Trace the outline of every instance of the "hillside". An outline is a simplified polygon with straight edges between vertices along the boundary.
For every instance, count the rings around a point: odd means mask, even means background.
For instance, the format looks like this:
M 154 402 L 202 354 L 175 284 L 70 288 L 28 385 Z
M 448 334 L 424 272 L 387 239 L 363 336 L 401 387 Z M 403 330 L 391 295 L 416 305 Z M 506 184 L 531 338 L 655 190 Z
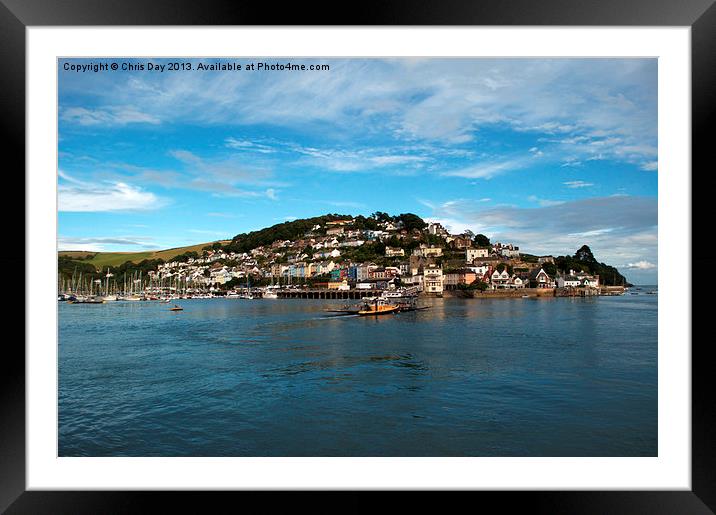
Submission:
M 118 277 L 158 270 L 159 266 L 172 261 L 185 263 L 191 258 L 200 258 L 209 249 L 220 252 L 207 263 L 202 258 L 193 267 L 204 277 L 210 277 L 214 267 L 232 268 L 231 273 L 243 273 L 247 270 L 263 278 L 272 274 L 271 267 L 275 265 L 293 269 L 292 274 L 298 274 L 298 267 L 306 267 L 305 262 L 319 263 L 330 253 L 339 267 L 359 263 L 393 267 L 398 265 L 395 256 L 386 257 L 386 248 L 402 249 L 401 258 L 405 265 L 418 246 L 433 245 L 442 249 L 442 256 L 436 262 L 447 269 L 458 269 L 465 266 L 465 250 L 456 250 L 447 238 L 449 234 L 441 227 L 431 233 L 423 219 L 409 212 L 396 216 L 377 212 L 368 217 L 328 214 L 322 216 L 288 221 L 258 230 L 235 235 L 231 240 L 223 240 L 163 250 L 136 252 L 108 252 L 68 251 L 58 252 L 58 267 L 62 276 L 71 278 L 79 271 L 87 278 L 101 276 L 107 269 Z M 553 279 L 560 271 L 564 276 L 572 270 L 599 276 L 602 285 L 629 285 L 625 277 L 614 267 L 597 260 L 587 245 L 583 245 L 572 255 L 558 256 L 540 265 Z M 468 244 L 481 245 L 490 244 L 487 236 L 470 234 Z M 537 265 L 538 256 L 523 254 L 524 262 Z M 310 280 L 311 274 L 302 278 Z M 376 238 L 376 230 L 382 234 Z M 499 248 L 493 254 L 500 254 Z
M 58 257 L 65 257 L 100 268 L 110 266 L 118 266 L 128 261 L 134 263 L 138 263 L 144 260 L 160 259 L 167 261 L 176 256 L 192 251 L 201 253 L 203 247 L 210 245 L 216 242 L 209 242 L 183 247 L 154 251 L 134 252 L 102 252 L 80 251 L 62 251 L 58 252 Z M 225 244 L 230 242 L 230 240 L 223 240 L 219 242 Z

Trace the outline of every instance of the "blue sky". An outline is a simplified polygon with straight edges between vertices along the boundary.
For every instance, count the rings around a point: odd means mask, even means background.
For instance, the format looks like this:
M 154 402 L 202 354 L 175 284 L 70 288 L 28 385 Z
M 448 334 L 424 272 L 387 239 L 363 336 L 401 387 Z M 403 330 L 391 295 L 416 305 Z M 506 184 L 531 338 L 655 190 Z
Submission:
M 192 64 L 192 71 L 105 71 L 100 73 L 64 71 L 64 63 L 85 64 L 99 60 L 61 60 L 59 64 L 59 249 L 138 251 L 207 242 L 292 219 L 331 213 L 360 214 L 413 212 L 427 219 L 439 220 L 456 232 L 468 228 L 535 254 L 570 254 L 583 244 L 590 245 L 598 259 L 619 267 L 632 282 L 656 283 L 657 268 L 657 61 L 653 59 L 291 59 L 294 64 L 330 64 L 329 71 L 198 71 L 198 62 L 211 63 L 217 59 L 180 60 Z M 277 62 L 273 59 L 220 59 L 231 63 Z M 166 59 L 132 59 L 118 62 L 168 64 Z

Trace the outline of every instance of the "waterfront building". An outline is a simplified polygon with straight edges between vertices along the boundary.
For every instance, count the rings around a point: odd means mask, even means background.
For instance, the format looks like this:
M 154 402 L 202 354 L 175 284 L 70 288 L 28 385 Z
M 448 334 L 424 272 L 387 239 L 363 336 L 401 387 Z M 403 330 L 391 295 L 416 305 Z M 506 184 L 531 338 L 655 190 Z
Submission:
M 443 270 L 440 266 L 433 264 L 423 267 L 423 290 L 427 293 L 442 295 L 444 288 Z
M 505 267 L 501 272 L 497 270 L 493 271 L 490 277 L 490 282 L 494 289 L 499 289 L 508 288 L 510 282 L 511 276 Z
M 595 288 L 599 287 L 599 275 L 594 276 L 583 272 L 576 272 L 570 269 L 569 274 L 565 275 L 559 274 L 556 279 L 556 286 L 560 288 L 567 288 L 590 287 Z
M 563 275 L 559 274 L 556 279 L 556 286 L 560 288 L 575 288 L 580 286 L 580 280 L 576 277 L 572 275 Z
M 473 283 L 478 277 L 474 271 L 468 268 L 453 270 L 444 273 L 444 290 L 452 290 L 458 288 L 459 285 L 468 285 Z
M 530 282 L 533 287 L 540 288 L 555 288 L 555 281 L 541 268 L 535 268 L 530 275 Z

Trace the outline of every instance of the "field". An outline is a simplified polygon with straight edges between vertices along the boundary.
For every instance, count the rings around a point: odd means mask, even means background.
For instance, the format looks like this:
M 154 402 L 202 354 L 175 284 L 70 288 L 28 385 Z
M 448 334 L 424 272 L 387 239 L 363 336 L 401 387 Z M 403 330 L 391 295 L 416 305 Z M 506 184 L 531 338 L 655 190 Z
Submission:
M 129 261 L 138 263 L 146 259 L 162 259 L 167 262 L 176 256 L 190 251 L 194 251 L 201 254 L 202 248 L 214 242 L 208 242 L 185 247 L 181 247 L 163 250 L 138 252 L 101 252 L 79 251 L 60 251 L 58 255 L 80 260 L 90 264 L 98 268 L 109 266 L 117 266 Z M 227 239 L 220 243 L 228 243 Z M 89 256 L 93 256 L 89 259 L 85 259 Z

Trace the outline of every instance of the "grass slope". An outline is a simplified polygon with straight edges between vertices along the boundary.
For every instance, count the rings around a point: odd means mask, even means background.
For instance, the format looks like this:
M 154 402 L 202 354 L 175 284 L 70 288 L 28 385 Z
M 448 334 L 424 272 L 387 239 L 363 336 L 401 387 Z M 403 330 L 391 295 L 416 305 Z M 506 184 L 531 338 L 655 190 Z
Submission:
M 79 251 L 60 251 L 58 255 L 80 260 L 99 268 L 110 266 L 117 266 L 129 261 L 134 263 L 138 263 L 146 259 L 162 259 L 167 262 L 176 256 L 190 251 L 194 251 L 201 254 L 203 247 L 210 245 L 215 242 L 209 242 L 189 246 L 155 251 L 133 252 L 101 252 Z M 231 240 L 222 240 L 223 245 Z M 89 259 L 84 259 L 88 256 L 94 256 Z

